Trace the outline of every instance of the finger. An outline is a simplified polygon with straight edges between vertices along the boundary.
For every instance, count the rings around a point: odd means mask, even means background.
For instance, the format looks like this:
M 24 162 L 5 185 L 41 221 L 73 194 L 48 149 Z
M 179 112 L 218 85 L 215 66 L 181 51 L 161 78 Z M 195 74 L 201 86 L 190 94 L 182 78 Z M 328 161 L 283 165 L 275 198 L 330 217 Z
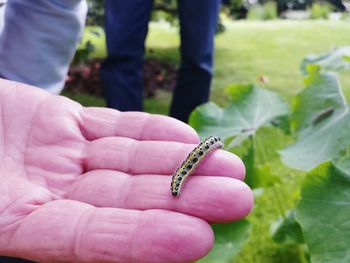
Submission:
M 90 142 L 87 151 L 84 163 L 88 172 L 96 169 L 108 169 L 121 171 L 130 174 L 161 174 L 168 175 L 172 174 L 193 149 L 197 145 L 186 144 L 175 142 L 147 141 L 138 141 L 131 139 L 119 137 L 110 137 Z M 195 174 L 232 177 L 242 180 L 245 174 L 244 164 L 236 155 L 222 150 L 218 150 L 213 152 L 202 161 L 195 172 Z
M 21 222 L 12 237 L 5 255 L 21 257 L 40 262 L 149 262 L 191 262 L 207 254 L 213 243 L 213 234 L 209 224 L 197 218 L 177 213 L 161 210 L 155 210 L 141 211 L 110 208 L 97 208 L 93 206 L 75 201 L 59 200 L 48 203 L 30 214 Z
M 82 176 L 80 180 L 76 182 L 66 194 L 66 198 L 77 200 L 92 204 L 96 206 L 105 207 L 112 207 L 141 210 L 154 209 L 165 209 L 183 213 L 201 218 L 209 222 L 216 223 L 238 220 L 246 216 L 251 211 L 253 203 L 253 194 L 249 187 L 241 181 L 235 179 L 224 177 L 198 176 L 194 177 L 190 177 L 183 187 L 180 197 L 175 198 L 171 195 L 170 186 L 170 176 L 156 175 L 143 175 L 131 176 L 124 173 L 107 170 L 101 170 L 88 173 Z
M 88 140 L 94 140 L 100 138 L 114 136 L 127 137 L 140 140 L 178 141 L 188 143 L 196 143 L 200 140 L 197 134 L 189 125 L 170 117 L 140 112 L 120 112 L 116 110 L 103 108 L 93 108 L 84 108 L 81 114 L 81 124 L 84 135 Z

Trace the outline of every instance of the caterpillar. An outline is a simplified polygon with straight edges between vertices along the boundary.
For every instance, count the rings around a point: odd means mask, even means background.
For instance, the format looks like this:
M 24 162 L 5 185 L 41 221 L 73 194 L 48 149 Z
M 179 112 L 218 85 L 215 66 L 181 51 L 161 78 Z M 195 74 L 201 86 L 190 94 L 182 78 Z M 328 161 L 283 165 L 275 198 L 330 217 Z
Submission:
M 173 197 L 179 196 L 181 188 L 184 183 L 186 179 L 190 174 L 194 172 L 194 171 L 203 159 L 213 150 L 222 148 L 223 144 L 220 138 L 216 136 L 210 136 L 200 143 L 187 157 L 182 163 L 180 167 L 176 169 L 176 170 L 172 176 L 171 185 L 171 192 Z
M 319 113 L 313 121 L 314 126 L 315 125 L 325 119 L 331 115 L 332 115 L 335 110 L 333 107 L 328 107 L 330 108 L 327 108 Z

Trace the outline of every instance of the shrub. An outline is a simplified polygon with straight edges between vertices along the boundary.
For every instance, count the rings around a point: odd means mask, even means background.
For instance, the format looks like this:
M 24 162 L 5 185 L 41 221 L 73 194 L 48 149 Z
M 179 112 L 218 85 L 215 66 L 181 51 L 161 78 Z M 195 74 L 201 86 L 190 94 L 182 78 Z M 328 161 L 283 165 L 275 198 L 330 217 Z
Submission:
M 254 6 L 249 9 L 247 19 L 252 20 L 272 20 L 277 18 L 278 17 L 276 3 L 274 2 L 268 1 L 270 2 L 267 2 L 262 5 L 259 4 Z
M 311 8 L 310 13 L 310 18 L 313 19 L 328 19 L 331 11 L 331 6 L 327 3 L 322 2 L 318 3 L 314 3 Z

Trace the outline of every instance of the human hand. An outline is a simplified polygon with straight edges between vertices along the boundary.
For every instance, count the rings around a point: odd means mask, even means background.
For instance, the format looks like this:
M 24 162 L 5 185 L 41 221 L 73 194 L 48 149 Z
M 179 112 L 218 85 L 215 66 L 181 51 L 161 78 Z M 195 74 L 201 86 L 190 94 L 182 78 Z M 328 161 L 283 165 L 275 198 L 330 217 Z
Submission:
M 100 108 L 86 108 L 64 97 L 50 95 L 44 91 L 14 82 L 0 80 L 0 255 L 19 257 L 42 262 L 191 262 L 207 254 L 213 244 L 213 234 L 208 222 L 223 222 L 237 220 L 247 215 L 252 208 L 253 198 L 251 190 L 241 181 L 244 176 L 244 166 L 237 156 L 218 149 L 204 160 L 193 176 L 188 179 L 179 198 L 172 197 L 170 189 L 171 174 L 199 141 L 197 134 L 187 125 L 171 118 L 136 112 L 121 113 L 115 110 Z

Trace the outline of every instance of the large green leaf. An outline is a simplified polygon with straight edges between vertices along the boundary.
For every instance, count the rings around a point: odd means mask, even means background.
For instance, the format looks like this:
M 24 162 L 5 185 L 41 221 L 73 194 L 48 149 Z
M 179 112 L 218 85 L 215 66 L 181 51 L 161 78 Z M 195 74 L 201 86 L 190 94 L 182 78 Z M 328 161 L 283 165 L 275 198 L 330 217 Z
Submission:
M 244 162 L 246 169 L 246 174 L 245 181 L 252 189 L 261 187 L 265 188 L 281 182 L 281 172 L 275 169 L 276 164 L 280 163 L 280 157 L 276 150 L 280 149 L 288 144 L 292 138 L 284 133 L 281 129 L 277 129 L 272 126 L 266 126 L 259 129 L 254 136 L 252 136 L 238 147 L 232 148 L 226 147 L 226 149 L 239 156 Z
M 224 90 L 230 96 L 231 101 L 226 108 L 222 108 L 212 102 L 200 106 L 191 113 L 189 124 L 198 131 L 201 137 L 205 137 L 211 135 L 216 135 L 226 139 L 236 137 L 231 143 L 232 147 L 238 145 L 248 137 L 255 133 L 260 127 L 269 123 L 277 118 L 288 114 L 288 105 L 277 93 L 251 85 L 233 85 Z
M 301 199 L 297 207 L 297 213 L 296 218 L 299 222 L 303 231 L 305 241 L 309 249 L 312 263 L 345 263 L 350 262 L 350 175 L 349 173 L 339 169 L 331 163 L 327 162 L 322 164 L 310 172 L 306 177 L 303 183 L 301 195 Z
M 349 108 L 335 110 L 332 115 L 321 121 L 301 131 L 296 142 L 293 144 L 280 151 L 282 161 L 290 167 L 306 171 L 311 169 L 323 162 L 329 160 L 334 160 L 340 158 L 350 143 L 350 119 Z
M 329 115 L 336 109 L 342 108 L 346 107 L 346 102 L 341 89 L 337 74 L 330 72 L 321 72 L 320 66 L 312 65 L 307 66 L 308 75 L 304 80 L 306 88 L 294 98 L 293 102 L 292 129 L 299 130 L 317 121 L 323 117 L 327 117 L 327 113 Z
M 266 162 L 262 165 L 258 165 L 255 156 L 255 151 L 256 147 L 251 144 L 248 148 L 246 154 L 242 158 L 246 168 L 246 173 L 245 182 L 253 189 L 262 187 L 265 188 L 281 182 L 279 175 L 277 175 L 274 169 L 274 163 Z
M 293 108 L 292 121 L 294 127 L 299 133 L 295 143 L 288 146 L 280 152 L 282 160 L 285 164 L 293 168 L 304 170 L 309 170 L 321 163 L 328 160 L 334 160 L 341 157 L 345 148 L 350 144 L 349 128 L 350 126 L 349 109 L 344 98 L 336 73 L 329 73 L 321 72 L 319 67 L 311 64 L 308 68 L 309 75 L 305 80 L 307 88 L 296 97 Z
M 227 263 L 231 262 L 238 254 L 242 248 L 245 243 L 248 239 L 251 228 L 251 224 L 246 220 L 237 221 L 237 222 L 222 224 L 217 224 L 213 225 L 213 229 L 215 234 L 215 241 L 214 246 L 210 253 L 204 258 L 197 262 L 204 263 Z
M 336 48 L 327 53 L 321 54 L 312 54 L 307 56 L 302 63 L 301 68 L 304 73 L 308 73 L 306 69 L 307 65 L 314 64 L 318 65 L 322 67 L 322 69 L 330 71 L 338 71 L 344 69 L 349 69 L 350 67 L 350 47 L 339 47 L 341 48 Z
M 303 244 L 304 242 L 302 231 L 300 226 L 298 222 L 296 221 L 295 216 L 295 210 L 292 210 L 287 212 L 286 218 L 280 217 L 272 224 L 271 228 L 271 232 L 273 240 L 278 243 L 285 244 L 292 244 L 296 245 L 299 244 Z

